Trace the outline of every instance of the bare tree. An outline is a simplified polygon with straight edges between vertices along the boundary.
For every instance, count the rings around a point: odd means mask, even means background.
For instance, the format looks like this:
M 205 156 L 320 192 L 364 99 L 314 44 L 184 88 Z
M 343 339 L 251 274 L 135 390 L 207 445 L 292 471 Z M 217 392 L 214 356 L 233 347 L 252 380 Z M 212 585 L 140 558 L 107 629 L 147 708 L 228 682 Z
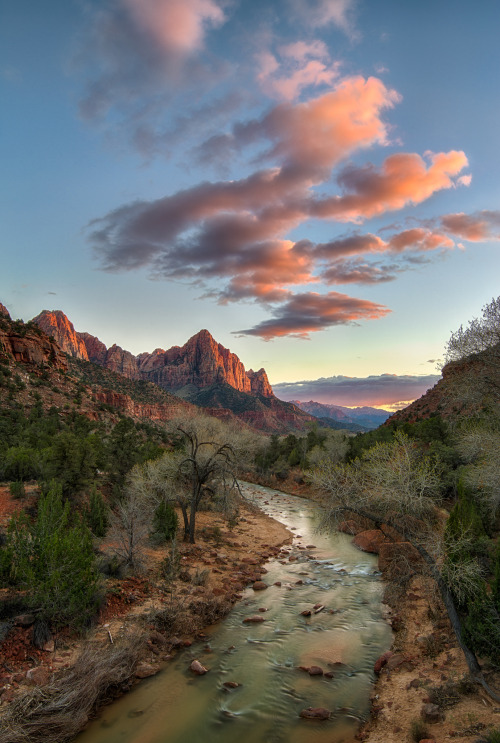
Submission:
M 500 358 L 500 296 L 482 308 L 482 318 L 473 318 L 466 328 L 462 326 L 452 334 L 446 348 L 446 362 L 455 361 L 486 350 L 491 350 L 496 358 Z
M 182 511 L 185 541 L 195 543 L 196 515 L 204 498 L 218 500 L 223 508 L 228 510 L 230 501 L 239 493 L 238 476 L 241 467 L 250 460 L 256 448 L 257 438 L 252 432 L 241 426 L 227 424 L 213 417 L 196 416 L 176 420 L 171 423 L 170 432 L 178 438 L 179 444 L 176 450 L 167 453 L 161 458 L 134 470 L 132 477 L 136 490 L 143 493 L 157 503 L 161 498 L 177 503 Z
M 439 558 L 434 546 L 436 532 L 437 510 L 439 499 L 439 472 L 437 463 L 427 456 L 423 455 L 416 443 L 401 432 L 397 432 L 393 442 L 377 444 L 352 463 L 335 465 L 325 462 L 308 474 L 318 489 L 325 514 L 324 524 L 336 528 L 341 521 L 354 515 L 366 519 L 378 528 L 388 525 L 417 550 L 438 588 L 456 636 L 472 675 L 496 701 L 500 699 L 489 687 L 483 677 L 476 656 L 463 640 L 461 622 L 448 581 L 453 577 L 442 573 Z
M 149 536 L 153 512 L 151 506 L 151 501 L 140 497 L 140 492 L 130 486 L 126 490 L 124 498 L 117 505 L 111 513 L 109 537 L 113 545 L 113 550 L 131 570 L 135 571 L 141 568 L 142 562 L 143 549 Z

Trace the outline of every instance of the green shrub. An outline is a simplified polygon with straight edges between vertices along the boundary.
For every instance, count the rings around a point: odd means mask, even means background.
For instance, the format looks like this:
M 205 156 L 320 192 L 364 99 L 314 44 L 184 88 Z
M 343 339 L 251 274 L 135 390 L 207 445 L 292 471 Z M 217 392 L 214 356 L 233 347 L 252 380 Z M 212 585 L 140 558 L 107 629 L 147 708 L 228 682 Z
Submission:
M 487 593 L 486 584 L 483 583 L 476 597 L 467 603 L 467 615 L 464 621 L 464 639 L 477 655 L 490 658 L 496 664 L 500 664 L 500 618 L 492 596 Z
M 178 517 L 172 505 L 165 501 L 161 501 L 154 513 L 152 527 L 152 534 L 159 542 L 171 541 L 176 535 L 178 527 Z
M 161 575 L 166 582 L 170 582 L 178 578 L 180 570 L 180 556 L 178 551 L 176 538 L 173 538 L 171 544 L 170 551 L 165 557 L 160 566 Z
M 410 732 L 411 738 L 414 743 L 418 743 L 422 740 L 430 736 L 429 730 L 425 723 L 420 719 L 413 719 L 410 724 Z
M 25 497 L 25 487 L 23 481 L 16 481 L 10 483 L 9 488 L 11 497 L 15 499 L 19 499 Z
M 80 628 L 88 625 L 98 606 L 98 580 L 90 531 L 80 517 L 71 513 L 69 502 L 63 503 L 61 486 L 55 483 L 40 500 L 36 520 L 32 523 L 24 513 L 12 518 L 9 527 L 9 544 L 12 549 L 13 572 L 27 596 L 27 601 L 31 609 L 36 611 L 38 618 L 55 628 L 67 625 Z

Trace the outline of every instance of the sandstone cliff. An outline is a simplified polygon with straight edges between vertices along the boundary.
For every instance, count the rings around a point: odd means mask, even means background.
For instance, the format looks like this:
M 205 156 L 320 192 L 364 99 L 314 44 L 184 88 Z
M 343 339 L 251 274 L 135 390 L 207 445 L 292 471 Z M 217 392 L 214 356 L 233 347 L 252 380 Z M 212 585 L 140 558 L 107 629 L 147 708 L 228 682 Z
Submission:
M 88 333 L 78 333 L 65 315 L 61 311 L 53 312 L 44 311 L 33 320 L 44 330 L 54 336 L 69 355 L 76 359 L 90 362 L 130 380 L 151 382 L 167 392 L 173 392 L 191 403 L 204 408 L 209 414 L 236 416 L 250 425 L 261 430 L 284 433 L 290 430 L 302 430 L 316 419 L 291 404 L 283 402 L 275 397 L 264 369 L 246 371 L 244 365 L 236 355 L 216 341 L 206 328 L 193 336 L 181 347 L 175 346 L 167 350 L 159 348 L 151 353 L 143 353 L 136 356 L 116 345 L 109 348 L 96 337 Z M 109 401 L 104 393 L 99 393 L 101 402 L 121 409 L 133 417 L 139 413 L 131 403 L 115 395 L 113 401 Z M 155 407 L 150 410 L 150 418 L 165 421 L 173 413 Z
M 45 367 L 51 367 L 63 371 L 67 370 L 67 359 L 55 341 L 39 330 L 37 326 L 20 322 L 12 322 L 8 316 L 2 314 L 0 318 L 0 362 L 8 364 L 15 362 L 32 365 L 41 370 Z
M 228 349 L 216 342 L 208 330 L 202 330 L 190 338 L 183 347 L 175 346 L 167 350 L 157 349 L 151 353 L 145 353 L 135 356 L 115 344 L 109 348 L 96 337 L 86 332 L 76 332 L 72 324 L 62 311 L 44 311 L 32 320 L 46 333 L 53 336 L 63 350 L 71 356 L 92 362 L 123 375 L 130 379 L 150 381 L 169 391 L 177 391 L 190 386 L 201 389 L 216 383 L 220 384 L 225 383 L 237 390 L 252 395 L 274 396 L 264 369 L 247 371 L 239 358 Z
M 53 337 L 61 349 L 66 353 L 71 356 L 85 360 L 89 360 L 85 344 L 78 333 L 75 330 L 73 325 L 62 311 L 58 310 L 53 311 L 43 310 L 32 322 L 36 323 L 47 335 Z

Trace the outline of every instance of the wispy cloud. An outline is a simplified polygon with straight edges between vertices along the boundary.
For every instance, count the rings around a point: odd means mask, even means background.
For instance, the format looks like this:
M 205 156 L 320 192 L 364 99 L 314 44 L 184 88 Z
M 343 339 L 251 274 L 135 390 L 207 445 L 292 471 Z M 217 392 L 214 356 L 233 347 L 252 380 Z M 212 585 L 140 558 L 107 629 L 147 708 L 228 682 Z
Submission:
M 407 403 L 421 396 L 441 378 L 437 375 L 405 375 L 383 374 L 378 376 L 358 377 L 337 376 L 296 382 L 273 384 L 273 390 L 280 399 L 287 400 L 314 401 L 326 404 L 384 406 L 396 409 L 403 403 Z
M 168 148 L 165 141 L 168 128 L 165 122 L 168 106 L 177 94 L 185 94 L 186 90 L 193 91 L 193 98 L 201 98 L 220 78 L 228 73 L 228 65 L 212 55 L 202 57 L 207 36 L 225 23 L 226 17 L 220 0 L 118 0 L 103 4 L 97 9 L 87 9 L 87 29 L 82 35 L 79 46 L 74 56 L 74 69 L 82 76 L 84 89 L 79 107 L 82 118 L 89 121 L 102 123 L 111 128 L 116 139 L 118 129 L 126 132 L 130 144 L 148 152 Z
M 357 4 L 355 0 L 289 0 L 289 4 L 292 10 L 303 24 L 312 28 L 318 28 L 327 26 L 331 24 L 336 26 L 347 34 L 350 38 L 355 39 L 359 37 L 359 33 L 356 28 L 355 23 L 355 13 Z

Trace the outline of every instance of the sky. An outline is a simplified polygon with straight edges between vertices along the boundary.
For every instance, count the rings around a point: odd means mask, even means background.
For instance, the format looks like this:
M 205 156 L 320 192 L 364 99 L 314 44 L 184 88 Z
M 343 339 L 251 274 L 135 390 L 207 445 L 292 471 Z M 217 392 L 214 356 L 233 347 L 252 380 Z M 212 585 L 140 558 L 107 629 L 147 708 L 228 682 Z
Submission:
M 136 353 L 180 345 L 204 327 L 250 369 L 265 368 L 278 397 L 347 405 L 373 405 L 393 410 L 418 397 L 436 382 L 449 335 L 499 294 L 500 172 L 499 124 L 500 6 L 496 0 L 276 0 L 98 0 L 0 0 L 0 248 L 2 259 L 0 298 L 14 318 L 30 319 L 44 309 L 62 309 L 77 328 Z

